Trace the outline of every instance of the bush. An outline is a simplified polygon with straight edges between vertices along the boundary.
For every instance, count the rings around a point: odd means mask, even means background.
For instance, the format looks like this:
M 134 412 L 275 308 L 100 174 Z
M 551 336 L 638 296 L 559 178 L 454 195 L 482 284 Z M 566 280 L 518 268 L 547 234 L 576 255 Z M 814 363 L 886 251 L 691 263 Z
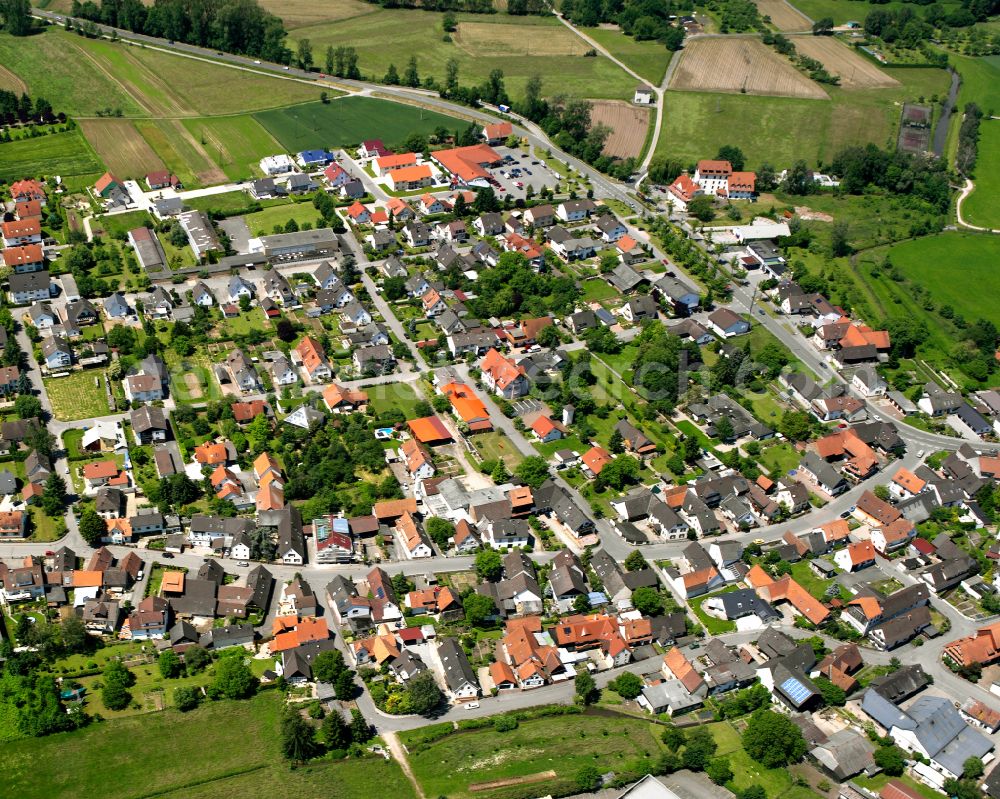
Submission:
M 199 705 L 201 693 L 195 688 L 182 686 L 174 689 L 173 696 L 174 704 L 177 709 L 182 712 L 187 712 L 195 708 Z
M 494 729 L 499 732 L 505 732 L 512 731 L 518 728 L 519 722 L 515 716 L 508 714 L 504 714 L 495 717 L 493 720 Z

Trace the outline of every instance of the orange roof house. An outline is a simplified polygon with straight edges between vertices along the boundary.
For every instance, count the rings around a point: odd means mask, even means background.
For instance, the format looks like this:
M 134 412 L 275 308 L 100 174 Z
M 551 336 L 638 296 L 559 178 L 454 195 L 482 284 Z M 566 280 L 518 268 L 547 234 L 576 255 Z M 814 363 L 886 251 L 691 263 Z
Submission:
M 107 480 L 118 475 L 119 469 L 115 461 L 111 460 L 94 462 L 85 465 L 82 471 L 84 478 L 89 481 L 100 480 Z
M 504 393 L 517 382 L 526 380 L 526 373 L 524 368 L 514 363 L 514 361 L 506 357 L 494 348 L 490 349 L 480 362 L 479 367 L 488 384 L 499 392 Z
M 410 153 L 392 154 L 378 157 L 375 162 L 377 172 L 382 175 L 390 171 L 397 170 L 416 165 L 416 153 L 408 152 Z
M 410 497 L 404 499 L 388 500 L 375 503 L 373 507 L 373 515 L 381 522 L 394 520 L 400 518 L 405 514 L 417 513 L 417 503 L 415 498 Z
M 72 584 L 74 588 L 100 588 L 103 584 L 103 573 L 99 571 L 87 570 L 74 570 L 72 573 Z
M 161 582 L 161 592 L 183 594 L 185 586 L 185 573 L 177 571 L 168 571 L 163 574 Z
M 504 140 L 511 136 L 513 131 L 511 122 L 499 122 L 485 125 L 483 130 L 485 139 L 490 142 Z
M 464 183 L 470 183 L 478 179 L 485 180 L 489 175 L 484 167 L 501 162 L 502 158 L 497 152 L 487 145 L 483 144 L 469 146 L 431 152 L 431 157 L 447 171 Z
M 326 356 L 324 351 L 317 342 L 307 335 L 302 340 L 295 349 L 307 371 L 312 374 L 316 368 L 326 364 Z
M 767 595 L 761 596 L 774 604 L 783 601 L 788 601 L 797 612 L 814 624 L 820 624 L 828 618 L 829 610 L 818 600 L 811 595 L 798 583 L 789 576 L 784 578 L 758 590 L 759 595 L 762 591 Z
M 823 524 L 817 529 L 823 536 L 825 544 L 836 545 L 845 541 L 849 538 L 850 530 L 849 522 L 845 519 L 836 519 Z
M 281 470 L 277 461 L 268 452 L 262 452 L 253 462 L 253 469 L 255 477 L 260 481 L 269 472 L 273 473 L 277 476 L 280 476 Z
M 920 493 L 926 485 L 926 481 L 921 479 L 904 467 L 901 467 L 892 478 L 892 483 L 896 485 L 901 491 L 907 494 L 914 495 Z
M 753 172 L 737 172 L 733 171 L 729 176 L 727 180 L 727 189 L 729 194 L 740 193 L 747 193 L 751 194 L 755 193 L 756 174 Z
M 274 653 L 296 648 L 306 643 L 330 638 L 328 624 L 324 619 L 308 617 L 303 619 L 296 616 L 285 616 L 275 618 L 272 627 L 273 638 L 269 646 L 270 653 Z
M 4 265 L 11 268 L 27 265 L 42 263 L 44 260 L 44 254 L 41 246 L 37 244 L 28 244 L 23 246 L 15 246 L 9 247 L 0 252 L 2 256 Z
M 680 681 L 689 693 L 694 693 L 705 685 L 703 678 L 695 669 L 678 647 L 674 646 L 663 658 L 662 670 L 666 676 L 670 676 Z
M 448 398 L 457 417 L 469 426 L 470 431 L 479 432 L 492 430 L 489 413 L 483 401 L 478 398 L 473 389 L 463 383 L 451 382 L 441 387 L 441 393 Z
M 203 444 L 196 446 L 194 450 L 194 457 L 195 461 L 203 465 L 216 466 L 221 464 L 225 464 L 228 460 L 228 449 L 225 443 L 217 442 L 208 442 Z
M 599 475 L 605 465 L 613 460 L 612 454 L 602 447 L 598 446 L 594 446 L 580 458 L 586 468 L 595 476 Z
M 406 462 L 407 468 L 411 475 L 416 475 L 422 468 L 427 467 L 433 469 L 433 462 L 430 453 L 415 439 L 411 438 L 402 444 L 401 451 Z
M 369 398 L 368 394 L 364 391 L 349 389 L 337 384 L 330 384 L 322 393 L 324 401 L 330 411 L 353 409 L 367 405 Z
M 980 628 L 973 634 L 947 643 L 944 648 L 944 655 L 960 666 L 977 664 L 988 665 L 1000 659 L 1000 621 L 984 627 Z
M 449 441 L 453 438 L 445 425 L 436 415 L 406 421 L 411 433 L 419 442 L 426 444 L 433 444 Z
M 425 182 L 430 181 L 432 174 L 430 166 L 425 164 L 415 165 L 413 165 L 390 170 L 388 176 L 389 182 L 395 185 L 415 183 L 423 185 L 429 185 Z
M 821 602 L 810 595 L 799 583 L 787 576 L 777 581 L 773 580 L 759 565 L 754 565 L 747 574 L 746 580 L 762 599 L 769 601 L 772 605 L 782 601 L 788 601 L 796 611 L 814 624 L 821 624 L 829 615 L 829 611 Z

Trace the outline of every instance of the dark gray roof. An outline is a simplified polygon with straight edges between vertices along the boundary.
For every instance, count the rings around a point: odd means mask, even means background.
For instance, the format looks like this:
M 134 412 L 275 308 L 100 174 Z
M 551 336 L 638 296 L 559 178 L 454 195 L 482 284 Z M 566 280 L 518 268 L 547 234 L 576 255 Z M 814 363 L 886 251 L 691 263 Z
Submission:
M 447 687 L 452 691 L 459 691 L 467 684 L 478 686 L 477 680 L 468 658 L 456 639 L 452 638 L 446 638 L 440 641 L 438 648 L 438 655 L 441 662 Z

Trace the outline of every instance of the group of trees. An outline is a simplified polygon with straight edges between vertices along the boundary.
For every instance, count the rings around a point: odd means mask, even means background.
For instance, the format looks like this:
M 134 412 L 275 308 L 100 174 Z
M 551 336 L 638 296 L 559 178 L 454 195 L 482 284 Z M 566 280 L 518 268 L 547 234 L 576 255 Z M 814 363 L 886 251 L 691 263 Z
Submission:
M 894 9 L 873 8 L 864 20 L 864 31 L 870 36 L 877 37 L 888 43 L 896 43 L 907 48 L 922 48 L 933 36 L 936 29 L 961 28 L 968 27 L 996 12 L 997 3 L 993 0 L 970 0 L 958 7 L 949 8 L 933 0 L 918 3 L 925 6 L 921 17 L 914 8 L 904 5 Z
M 477 13 L 482 14 L 493 14 L 497 12 L 492 0 L 368 0 L 368 2 L 387 8 L 417 8 L 428 11 Z M 549 13 L 548 9 L 538 0 L 520 0 L 515 4 L 515 10 L 507 10 L 507 14 L 534 14 L 545 15 Z
M 675 18 L 684 12 L 680 4 L 658 3 L 653 0 L 617 0 L 610 2 L 603 0 L 562 0 L 561 12 L 577 26 L 593 27 L 603 22 L 616 22 L 625 34 L 640 40 L 654 40 L 663 44 L 671 51 L 680 49 L 684 38 L 684 29 L 674 24 Z
M 154 5 L 146 6 L 139 0 L 101 0 L 99 5 L 92 0 L 74 0 L 71 12 L 72 16 L 134 32 L 236 54 L 252 56 L 279 63 L 289 64 L 293 55 L 285 44 L 286 33 L 281 18 L 262 9 L 255 0 L 219 0 L 210 3 L 203 0 L 158 0 Z M 19 0 L 4 0 L 11 3 Z
M 326 49 L 324 66 L 327 74 L 348 79 L 361 79 L 362 75 L 358 66 L 358 55 L 356 49 L 350 46 L 339 46 L 335 47 L 331 45 Z
M 469 300 L 470 309 L 478 318 L 487 319 L 494 316 L 498 318 L 537 317 L 550 313 L 561 314 L 571 311 L 580 292 L 577 282 L 569 277 L 544 272 L 535 272 L 522 254 L 514 252 L 502 253 L 495 268 L 482 272 L 477 285 L 477 298 Z
M 15 123 L 27 123 L 31 122 L 45 124 L 65 121 L 65 114 L 55 114 L 51 105 L 44 97 L 31 98 L 27 93 L 23 93 L 19 96 L 14 92 L 7 90 L 0 89 L 0 125 L 11 125 Z
M 653 408 L 664 415 L 672 412 L 679 396 L 687 387 L 687 375 L 681 370 L 681 352 L 686 352 L 685 363 L 698 363 L 699 357 L 697 345 L 689 342 L 682 342 L 680 338 L 668 332 L 664 325 L 655 324 L 645 324 L 635 341 L 638 347 L 632 366 L 635 386 L 640 389 Z
M 33 23 L 30 0 L 0 0 L 0 28 L 13 36 L 25 36 L 30 34 L 34 28 Z
M 399 485 L 392 476 L 376 484 L 361 480 L 361 472 L 380 472 L 384 467 L 384 455 L 377 441 L 372 437 L 365 416 L 349 415 L 311 431 L 282 432 L 279 442 L 282 450 L 293 456 L 285 459 L 287 476 L 286 495 L 287 499 L 305 499 L 302 511 L 306 519 L 343 509 L 350 514 L 368 513 L 374 501 L 399 497 Z M 349 485 L 360 490 L 350 494 L 342 489 Z
M 327 752 L 336 757 L 343 757 L 352 744 L 361 745 L 368 742 L 373 736 L 372 730 L 357 708 L 351 710 L 351 721 L 347 722 L 338 710 L 327 714 L 320 713 L 322 720 L 319 730 L 305 717 L 299 707 L 289 705 L 282 719 L 280 734 L 281 746 L 284 757 L 294 763 L 304 763 Z

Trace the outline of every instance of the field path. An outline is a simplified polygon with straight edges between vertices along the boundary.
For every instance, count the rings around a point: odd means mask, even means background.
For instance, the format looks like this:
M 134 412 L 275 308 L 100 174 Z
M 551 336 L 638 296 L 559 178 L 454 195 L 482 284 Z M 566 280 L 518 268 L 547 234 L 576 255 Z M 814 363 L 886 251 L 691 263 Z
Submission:
M 385 741 L 390 752 L 401 768 L 406 776 L 413 786 L 418 799 L 427 799 L 413 772 L 408 760 L 405 748 L 400 741 L 397 733 L 393 731 L 384 731 L 380 734 Z
M 956 201 L 956 216 L 958 224 L 963 227 L 972 230 L 996 234 L 1000 234 L 1000 229 L 994 229 L 974 225 L 966 221 L 962 215 L 962 203 L 975 189 L 975 183 L 970 179 L 966 178 L 966 181 Z
M 641 175 L 645 174 L 652 159 L 656 143 L 659 138 L 662 125 L 664 96 L 664 88 L 666 84 L 666 74 L 664 80 L 660 86 L 652 87 L 656 96 L 654 129 L 647 152 L 636 170 Z M 614 56 L 604 47 L 575 26 L 561 14 L 556 11 L 555 15 L 558 20 L 597 51 L 603 55 L 636 80 L 638 85 L 648 85 L 647 81 L 624 63 Z M 670 73 L 669 67 L 666 73 Z

